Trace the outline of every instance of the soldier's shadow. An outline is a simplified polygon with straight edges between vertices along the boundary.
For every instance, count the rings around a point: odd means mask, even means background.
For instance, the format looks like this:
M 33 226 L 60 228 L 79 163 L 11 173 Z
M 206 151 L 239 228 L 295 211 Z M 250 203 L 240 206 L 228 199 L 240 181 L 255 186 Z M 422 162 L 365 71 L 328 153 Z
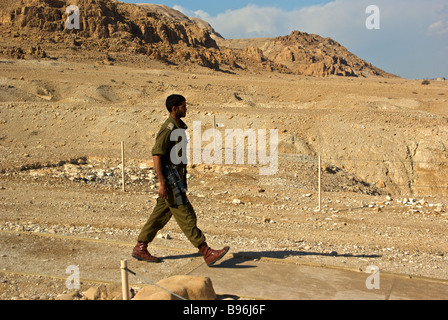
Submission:
M 181 254 L 177 255 L 167 255 L 160 258 L 163 260 L 174 260 L 190 258 L 202 257 L 202 255 L 198 252 L 196 253 Z
M 261 260 L 263 258 L 269 258 L 281 260 L 289 257 L 317 255 L 320 256 L 336 257 L 357 258 L 378 258 L 382 255 L 372 254 L 339 254 L 336 252 L 327 253 L 317 252 L 311 252 L 288 250 L 283 250 L 279 251 L 247 251 L 235 252 L 232 257 L 226 259 L 225 256 L 221 263 L 218 263 L 212 267 L 219 268 L 254 268 L 258 266 L 254 263 L 255 264 L 248 264 L 248 262 L 252 261 L 256 262 Z
M 222 260 L 217 262 L 213 267 L 228 268 L 253 268 L 256 266 L 244 265 L 238 265 L 245 262 L 249 260 L 256 260 L 254 259 L 250 259 L 239 257 L 241 256 L 235 257 L 235 254 L 232 258 L 231 256 L 232 255 L 228 253 Z M 198 253 L 194 253 L 175 255 L 169 255 L 162 257 L 161 256 L 162 261 L 171 260 L 185 259 L 190 258 L 201 258 L 202 261 L 202 256 L 200 252 L 196 252 Z

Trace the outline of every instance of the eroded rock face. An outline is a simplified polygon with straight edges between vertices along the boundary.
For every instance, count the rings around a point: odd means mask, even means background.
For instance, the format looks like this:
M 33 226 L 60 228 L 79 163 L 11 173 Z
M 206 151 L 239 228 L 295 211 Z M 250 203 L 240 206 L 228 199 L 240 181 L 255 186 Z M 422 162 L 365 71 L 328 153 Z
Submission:
M 189 62 L 213 69 L 225 68 L 258 71 L 272 71 L 302 75 L 324 77 L 332 75 L 341 76 L 392 76 L 358 58 L 332 39 L 297 31 L 288 36 L 269 39 L 262 48 L 251 46 L 245 48 L 219 47 L 215 39 L 222 39 L 210 25 L 203 21 L 198 22 L 185 16 L 173 9 L 157 5 L 140 5 L 124 3 L 112 0 L 10 0 L 1 6 L 2 24 L 13 30 L 29 32 L 28 38 L 33 42 L 33 32 L 46 32 L 46 36 L 36 35 L 35 41 L 45 41 L 66 36 L 76 37 L 75 45 L 95 49 L 101 52 L 123 52 L 131 54 L 145 54 L 151 58 L 170 63 L 180 64 Z M 79 7 L 79 29 L 67 29 L 66 20 L 70 14 L 65 11 L 70 4 Z
M 154 11 L 149 11 L 135 5 L 106 0 L 77 0 L 73 1 L 59 0 L 25 0 L 23 5 L 11 11 L 6 21 L 21 28 L 38 28 L 45 31 L 53 32 L 66 30 L 65 22 L 67 17 L 66 8 L 70 5 L 76 5 L 80 10 L 79 18 L 80 30 L 74 30 L 78 35 L 95 39 L 135 37 L 147 43 L 156 43 L 160 42 L 172 44 L 182 43 L 188 46 L 202 46 L 207 48 L 216 47 L 216 43 L 204 29 L 178 21 L 171 21 Z
M 272 39 L 267 42 L 264 47 L 264 51 L 267 57 L 276 63 L 285 65 L 294 73 L 301 75 L 325 77 L 330 75 L 343 76 L 386 76 L 385 72 L 375 67 L 352 54 L 344 47 L 330 38 L 323 38 L 317 35 L 298 31 L 294 31 L 289 35 Z
M 190 61 L 209 68 L 217 68 L 218 64 L 212 50 L 217 50 L 217 46 L 207 30 L 186 22 L 170 20 L 158 13 L 135 5 L 106 0 L 80 0 L 76 1 L 54 0 L 25 0 L 23 4 L 14 9 L 10 7 L 3 22 L 14 28 L 31 32 L 36 30 L 51 33 L 75 35 L 79 40 L 79 45 L 90 46 L 109 52 L 128 52 L 132 54 L 141 53 L 146 54 L 152 58 L 175 63 Z M 66 20 L 68 16 L 65 9 L 70 5 L 75 5 L 80 9 L 79 20 L 79 30 L 75 29 L 68 30 L 66 26 Z

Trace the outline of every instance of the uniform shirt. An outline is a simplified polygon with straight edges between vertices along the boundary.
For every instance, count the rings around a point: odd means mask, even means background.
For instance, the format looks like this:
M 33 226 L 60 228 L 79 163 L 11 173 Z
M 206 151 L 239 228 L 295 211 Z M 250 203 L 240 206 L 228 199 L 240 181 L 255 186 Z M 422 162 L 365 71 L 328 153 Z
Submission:
M 179 120 L 180 124 L 178 125 L 176 121 L 170 115 L 159 131 L 156 138 L 155 144 L 152 149 L 152 156 L 159 155 L 164 157 L 170 164 L 174 164 L 178 170 L 180 176 L 182 177 L 183 183 L 186 187 L 186 156 L 187 155 L 182 155 L 182 151 L 186 153 L 186 147 L 181 148 L 181 144 L 186 144 L 186 137 L 185 130 L 189 127 L 181 120 Z M 179 148 L 179 150 L 176 156 L 175 148 L 173 153 L 172 151 L 174 147 Z M 173 131 L 178 130 L 176 129 L 180 129 L 183 131 L 177 131 L 172 135 Z M 183 156 L 185 160 L 181 162 L 182 156 Z M 178 140 L 175 140 L 176 136 Z M 172 137 L 174 140 L 176 141 L 172 141 Z M 175 145 L 180 144 L 177 146 Z

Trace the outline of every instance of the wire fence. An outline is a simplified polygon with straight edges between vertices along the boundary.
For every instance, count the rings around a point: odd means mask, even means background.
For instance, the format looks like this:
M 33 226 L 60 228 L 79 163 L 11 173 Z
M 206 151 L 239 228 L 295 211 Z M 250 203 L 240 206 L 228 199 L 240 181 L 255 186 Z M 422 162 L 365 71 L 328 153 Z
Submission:
M 341 163 L 348 164 L 355 167 L 347 170 L 354 174 L 359 172 L 359 168 L 366 164 L 383 165 L 396 164 L 402 165 L 404 171 L 413 171 L 419 168 L 417 166 L 434 166 L 433 170 L 443 169 L 444 165 L 448 167 L 448 159 L 421 161 L 423 160 L 415 160 L 411 158 L 405 158 L 399 159 L 395 158 L 381 159 L 356 158 L 338 157 L 331 157 L 321 156 L 321 160 L 323 164 L 333 166 L 341 166 Z M 70 144 L 75 144 L 79 146 L 77 153 L 90 152 L 91 146 L 107 149 L 109 155 L 116 154 L 118 160 L 120 155 L 120 148 L 123 148 L 123 141 L 108 141 L 78 137 L 64 139 L 52 138 L 48 143 L 26 148 L 27 152 L 37 149 L 44 149 L 49 147 L 60 148 Z M 132 154 L 138 157 L 144 156 L 151 157 L 151 147 L 148 145 L 148 141 L 134 141 L 127 141 L 127 155 Z M 430 189 L 441 190 L 446 189 L 448 194 L 448 185 L 433 184 L 429 185 L 416 184 L 413 180 L 413 176 L 407 184 L 401 184 L 391 181 L 394 187 L 410 189 Z M 285 153 L 279 153 L 277 157 L 293 159 L 297 161 L 307 162 L 317 164 L 319 160 L 319 156 Z M 204 152 L 203 148 L 198 150 L 191 148 L 189 152 Z M 227 163 L 211 163 L 211 165 L 230 165 Z M 2 143 L 0 139 L 0 148 L 5 148 Z M 226 152 L 226 148 L 221 148 L 221 152 Z M 83 145 L 88 146 L 83 150 Z M 248 149 L 243 151 L 247 153 Z M 29 162 L 30 158 L 25 161 Z M 372 174 L 375 175 L 375 170 Z
M 410 159 L 409 158 L 403 159 L 373 159 L 351 158 L 342 158 L 320 157 L 322 163 L 329 166 L 335 166 L 337 167 L 341 165 L 341 162 L 347 162 L 356 163 L 357 168 L 361 166 L 366 163 L 383 164 L 400 164 L 404 166 L 409 166 L 411 170 L 416 170 L 417 165 L 421 164 L 425 165 L 426 164 L 435 165 L 440 167 L 447 166 L 446 170 L 448 175 L 448 161 L 440 160 L 442 161 L 422 161 Z M 412 181 L 410 179 L 408 184 L 401 184 L 392 182 L 394 187 L 417 189 L 418 188 L 441 189 L 446 189 L 448 194 L 448 185 L 439 185 L 435 184 L 429 185 L 424 185 L 416 184 Z M 306 161 L 318 165 L 319 160 L 319 156 L 314 156 L 295 154 L 282 154 L 279 156 L 295 159 L 299 161 Z M 354 167 L 354 173 L 359 170 Z

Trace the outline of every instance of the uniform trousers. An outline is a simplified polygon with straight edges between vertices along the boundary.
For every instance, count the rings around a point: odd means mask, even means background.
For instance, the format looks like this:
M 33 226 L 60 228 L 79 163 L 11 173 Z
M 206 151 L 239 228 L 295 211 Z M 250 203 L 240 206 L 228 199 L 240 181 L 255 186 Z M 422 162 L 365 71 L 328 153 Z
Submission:
M 173 215 L 177 223 L 189 241 L 197 248 L 205 242 L 205 237 L 202 231 L 197 226 L 197 217 L 191 203 L 186 204 L 188 207 L 188 215 L 184 205 L 177 205 L 173 192 L 169 191 L 167 200 L 159 197 L 151 215 L 143 227 L 138 237 L 138 241 L 149 243 L 153 241 L 158 231 L 162 229 L 170 220 Z

